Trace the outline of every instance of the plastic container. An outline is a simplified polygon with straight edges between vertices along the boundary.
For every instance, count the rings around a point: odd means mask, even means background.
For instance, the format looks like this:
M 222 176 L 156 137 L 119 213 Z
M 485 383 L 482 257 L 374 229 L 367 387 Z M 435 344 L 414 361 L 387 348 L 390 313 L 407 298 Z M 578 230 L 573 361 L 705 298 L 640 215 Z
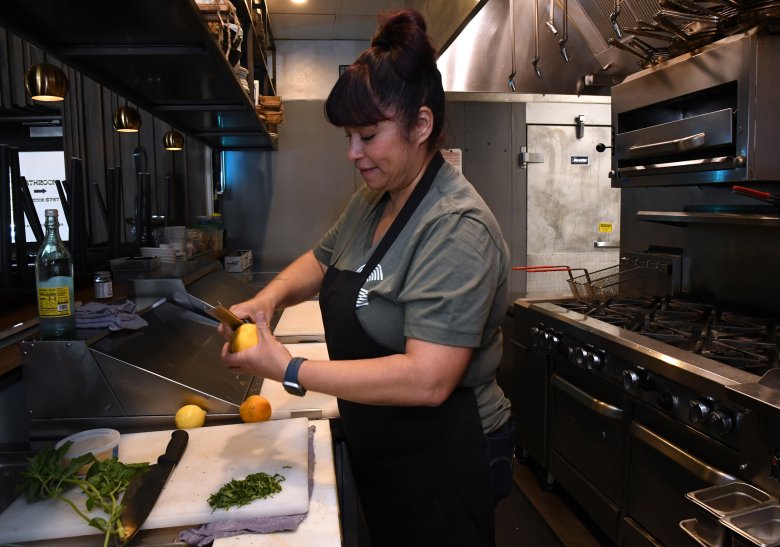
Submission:
M 118 457 L 118 448 L 120 437 L 119 432 L 113 429 L 102 428 L 84 431 L 71 435 L 63 439 L 56 443 L 55 448 L 59 448 L 68 441 L 72 441 L 72 444 L 66 453 L 63 459 L 63 466 L 67 466 L 71 459 L 81 456 L 88 453 L 92 453 L 98 461 L 102 461 L 112 457 Z M 79 469 L 78 474 L 86 474 L 91 464 L 88 464 Z

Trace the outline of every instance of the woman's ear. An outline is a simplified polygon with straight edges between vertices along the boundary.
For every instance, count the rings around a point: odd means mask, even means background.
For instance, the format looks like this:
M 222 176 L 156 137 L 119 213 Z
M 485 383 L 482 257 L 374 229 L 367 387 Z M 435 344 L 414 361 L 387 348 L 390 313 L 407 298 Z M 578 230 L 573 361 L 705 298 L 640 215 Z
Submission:
M 434 117 L 430 108 L 426 106 L 423 106 L 419 109 L 412 137 L 415 143 L 421 144 L 427 141 L 433 131 Z

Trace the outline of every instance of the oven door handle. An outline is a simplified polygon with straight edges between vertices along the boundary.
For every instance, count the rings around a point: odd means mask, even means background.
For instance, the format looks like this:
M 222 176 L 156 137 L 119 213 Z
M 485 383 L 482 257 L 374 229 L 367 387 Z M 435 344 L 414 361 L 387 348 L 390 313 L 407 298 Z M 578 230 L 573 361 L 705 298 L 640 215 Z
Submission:
M 556 374 L 554 374 L 551 379 L 552 385 L 571 397 L 584 406 L 601 415 L 613 419 L 622 419 L 624 412 L 622 409 L 611 405 L 596 398 L 585 392 Z
M 654 450 L 662 454 L 705 482 L 712 485 L 719 485 L 738 480 L 737 478 L 709 465 L 638 423 L 634 422 L 631 425 L 631 435 L 638 440 Z
M 695 134 L 675 139 L 665 141 L 632 146 L 628 148 L 628 156 L 632 158 L 638 158 L 668 154 L 686 152 L 704 147 L 708 143 L 707 133 L 700 132 Z

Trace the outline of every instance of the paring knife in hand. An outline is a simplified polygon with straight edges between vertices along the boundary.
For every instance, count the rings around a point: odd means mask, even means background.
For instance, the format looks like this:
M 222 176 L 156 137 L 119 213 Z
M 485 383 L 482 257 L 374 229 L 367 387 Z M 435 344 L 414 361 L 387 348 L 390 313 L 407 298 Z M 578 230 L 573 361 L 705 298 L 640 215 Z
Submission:
M 157 462 L 149 467 L 149 471 L 135 476 L 129 484 L 122 501 L 122 513 L 121 518 L 126 534 L 120 545 L 124 546 L 128 544 L 136 534 L 150 513 L 175 467 L 179 462 L 186 448 L 189 437 L 188 432 L 181 430 L 176 430 L 172 434 L 165 453 L 158 457 Z

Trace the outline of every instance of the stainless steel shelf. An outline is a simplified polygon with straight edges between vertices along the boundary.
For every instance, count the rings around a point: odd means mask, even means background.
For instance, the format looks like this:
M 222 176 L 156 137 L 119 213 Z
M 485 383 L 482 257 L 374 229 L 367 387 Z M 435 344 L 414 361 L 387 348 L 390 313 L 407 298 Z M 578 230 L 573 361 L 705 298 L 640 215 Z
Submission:
M 741 213 L 715 212 L 647 211 L 639 211 L 635 214 L 638 220 L 682 226 L 694 223 L 705 224 L 721 224 L 755 226 L 763 226 L 780 227 L 780 214 L 776 215 Z
M 276 149 L 276 139 L 270 135 L 264 123 L 256 114 L 252 99 L 245 93 L 208 29 L 194 0 L 84 0 L 77 2 L 63 2 L 59 0 L 6 0 L 0 14 L 0 25 L 61 61 L 99 82 L 178 129 L 219 150 L 252 149 Z

